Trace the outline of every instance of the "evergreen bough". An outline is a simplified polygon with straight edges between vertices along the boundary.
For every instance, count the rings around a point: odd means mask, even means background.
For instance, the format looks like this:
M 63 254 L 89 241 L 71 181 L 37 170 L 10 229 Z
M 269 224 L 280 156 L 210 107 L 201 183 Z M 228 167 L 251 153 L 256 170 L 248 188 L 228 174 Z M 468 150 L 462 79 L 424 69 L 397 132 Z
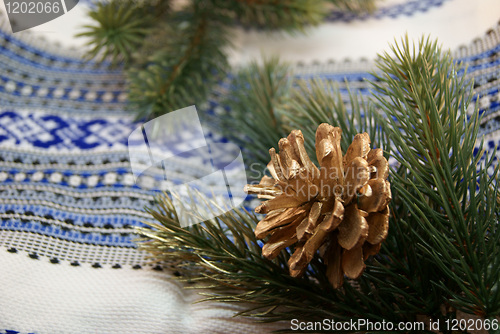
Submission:
M 151 252 L 156 260 L 177 263 L 183 280 L 195 282 L 194 287 L 204 287 L 207 300 L 243 303 L 251 306 L 240 313 L 265 321 L 300 319 L 310 321 L 363 319 L 397 322 L 427 319 L 441 320 L 456 319 L 459 312 L 492 320 L 500 316 L 500 203 L 498 179 L 498 165 L 493 155 L 487 153 L 477 135 L 481 118 L 478 108 L 468 117 L 466 111 L 473 98 L 472 83 L 465 80 L 465 71 L 433 41 L 424 38 L 414 45 L 406 39 L 378 58 L 378 71 L 372 84 L 375 94 L 370 99 L 362 99 L 351 93 L 351 111 L 347 110 L 335 86 L 328 82 L 320 81 L 299 82 L 282 95 L 288 97 L 276 105 L 280 121 L 279 126 L 263 127 L 269 137 L 278 138 L 292 127 L 311 134 L 320 123 L 327 122 L 342 129 L 345 143 L 351 142 L 355 133 L 368 132 L 374 145 L 383 148 L 387 157 L 394 161 L 390 176 L 392 196 L 389 234 L 380 252 L 368 265 L 362 276 L 356 280 L 347 280 L 340 289 L 333 289 L 325 276 L 325 264 L 316 256 L 302 278 L 290 278 L 286 264 L 294 249 L 286 249 L 274 260 L 267 260 L 261 254 L 262 243 L 255 238 L 254 231 L 258 219 L 254 214 L 237 209 L 203 223 L 186 228 L 180 227 L 176 212 L 168 195 L 159 198 L 157 206 L 149 210 L 158 223 L 139 231 L 144 237 L 141 247 Z M 249 138 L 248 144 L 267 152 L 272 140 L 264 137 L 257 126 L 258 122 L 244 120 L 249 111 L 245 108 L 235 108 L 232 112 L 242 135 L 232 133 L 234 137 Z M 269 103 L 269 92 L 261 95 L 262 89 L 249 84 L 246 99 Z M 262 67 L 256 75 L 282 76 L 281 68 L 276 63 Z M 270 116 L 257 113 L 254 117 L 266 119 Z
M 306 27 L 319 24 L 332 8 L 353 11 L 373 11 L 374 0 L 288 0 L 284 1 L 266 0 L 191 0 L 180 6 L 169 0 L 110 0 L 103 2 L 99 2 L 89 15 L 95 23 L 85 26 L 86 30 L 78 35 L 88 37 L 91 50 L 88 56 L 100 60 L 110 59 L 114 64 L 122 64 L 128 72 L 130 109 L 137 114 L 137 119 L 151 119 L 169 112 L 191 105 L 205 102 L 216 84 L 226 77 L 229 68 L 227 52 L 230 47 L 230 30 L 235 26 L 254 28 L 266 31 L 281 31 L 292 34 L 305 32 Z

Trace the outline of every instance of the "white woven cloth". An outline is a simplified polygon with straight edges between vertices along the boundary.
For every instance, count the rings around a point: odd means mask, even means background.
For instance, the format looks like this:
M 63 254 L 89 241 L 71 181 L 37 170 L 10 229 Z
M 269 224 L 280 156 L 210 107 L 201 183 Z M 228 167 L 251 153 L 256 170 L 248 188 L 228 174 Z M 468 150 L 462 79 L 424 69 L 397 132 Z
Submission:
M 257 326 L 245 318 L 231 318 L 236 309 L 230 305 L 225 306 L 208 303 L 192 304 L 198 297 L 189 291 L 182 288 L 162 272 L 129 269 L 115 270 L 97 270 L 88 267 L 70 268 L 56 266 L 5 252 L 0 252 L 0 261 L 3 269 L 1 277 L 0 294 L 1 325 L 3 329 L 12 329 L 24 333 L 183 333 L 261 333 L 267 331 L 270 327 Z

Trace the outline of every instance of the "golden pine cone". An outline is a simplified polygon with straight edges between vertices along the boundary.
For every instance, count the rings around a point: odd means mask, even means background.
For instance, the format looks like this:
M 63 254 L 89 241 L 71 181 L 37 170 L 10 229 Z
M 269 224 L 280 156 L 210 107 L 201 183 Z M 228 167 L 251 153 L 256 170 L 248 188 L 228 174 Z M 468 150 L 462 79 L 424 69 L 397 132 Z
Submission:
M 268 214 L 258 224 L 255 231 L 256 238 L 262 239 L 271 235 L 261 251 L 266 258 L 273 259 L 285 248 L 294 245 L 295 250 L 288 263 L 291 276 L 296 277 L 303 275 L 308 265 L 318 250 L 320 255 L 327 267 L 327 275 L 334 288 L 339 288 L 343 283 L 344 274 L 350 278 L 358 278 L 364 270 L 367 257 L 378 253 L 382 242 L 387 237 L 389 221 L 389 212 L 388 205 L 391 199 L 390 185 L 388 181 L 388 164 L 381 149 L 370 149 L 370 139 L 367 133 L 357 134 L 344 156 L 340 149 L 341 129 L 324 123 L 317 128 L 315 145 L 317 158 L 320 168 L 313 164 L 306 152 L 302 132 L 296 129 L 286 138 L 279 140 L 279 154 L 271 147 L 270 152 L 271 160 L 267 167 L 273 177 L 264 176 L 258 185 L 246 185 L 245 190 L 268 200 L 256 208 L 257 213 Z

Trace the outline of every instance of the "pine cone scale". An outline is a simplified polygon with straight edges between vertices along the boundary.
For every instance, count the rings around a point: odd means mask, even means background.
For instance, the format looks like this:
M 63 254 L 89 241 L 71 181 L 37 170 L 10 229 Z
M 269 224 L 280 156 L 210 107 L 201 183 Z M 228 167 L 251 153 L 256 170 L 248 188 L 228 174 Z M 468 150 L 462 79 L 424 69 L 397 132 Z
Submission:
M 274 148 L 271 148 L 269 151 L 271 157 L 271 161 L 270 162 L 267 166 L 269 170 L 271 175 L 276 181 L 280 181 L 282 182 L 286 181 L 286 180 L 281 170 L 281 164 L 280 159 L 276 152 Z
M 370 256 L 378 254 L 381 248 L 381 243 L 374 245 L 367 243 L 366 242 L 363 246 L 363 250 L 364 260 L 365 260 Z
M 367 217 L 367 221 L 369 228 L 368 236 L 366 240 L 369 244 L 375 245 L 380 243 L 386 239 L 388 233 L 389 223 L 389 212 L 387 208 L 384 212 L 380 212 L 372 213 Z
M 296 152 L 300 158 L 301 161 L 304 167 L 306 168 L 307 172 L 311 174 L 311 175 L 315 175 L 319 174 L 319 171 L 317 167 L 313 164 L 311 160 L 307 154 L 304 143 L 304 138 L 301 132 L 302 131 L 294 130 L 291 134 L 295 144 Z
M 334 179 L 330 178 L 326 178 L 325 182 L 331 182 L 333 187 L 337 184 L 344 184 L 343 176 L 342 153 L 340 146 L 341 136 L 341 132 L 339 128 L 334 128 L 327 124 L 323 123 L 318 128 L 316 134 L 316 152 L 318 161 L 322 170 L 337 174 L 338 178 L 337 182 L 332 182 Z
M 370 143 L 369 135 L 366 133 L 361 134 L 357 134 L 354 138 L 353 142 L 351 144 L 348 148 L 346 153 L 343 159 L 344 165 L 348 165 L 354 158 L 359 157 L 366 159 L 370 149 L 369 145 Z
M 348 205 L 356 195 L 360 189 L 366 185 L 369 180 L 370 176 L 368 165 L 368 162 L 364 159 L 360 157 L 356 157 L 350 162 L 348 166 L 345 170 L 345 184 L 347 188 L 344 192 L 343 200 Z
M 334 230 L 339 226 L 342 221 L 344 217 L 344 213 L 345 209 L 340 200 L 336 199 L 335 202 L 334 207 L 330 213 L 324 216 L 326 217 L 323 220 L 322 225 L 325 230 L 329 232 Z
M 255 209 L 256 212 L 264 214 L 268 213 L 274 210 L 288 208 L 294 208 L 299 206 L 305 202 L 284 193 L 280 195 L 263 203 Z
M 365 218 L 368 215 L 363 211 L 358 209 L 356 204 L 351 204 L 345 208 L 344 216 L 343 220 L 338 227 L 339 234 L 338 235 L 338 241 L 341 247 L 347 250 L 349 250 L 356 246 L 361 239 L 365 240 L 368 235 L 368 225 Z
M 283 249 L 292 245 L 297 242 L 296 234 L 292 228 L 286 228 L 280 227 L 282 228 L 278 228 L 268 241 L 263 247 L 262 252 L 263 256 L 269 259 L 274 259 Z M 293 222 L 291 225 L 293 226 Z
M 317 225 L 318 219 L 321 213 L 321 209 L 323 204 L 320 202 L 315 202 L 311 208 L 311 210 L 309 214 L 308 219 L 305 219 L 297 228 L 297 239 L 302 240 L 305 234 L 312 234 Z
M 332 285 L 334 289 L 340 288 L 342 286 L 344 278 L 344 273 L 342 267 L 342 259 L 341 255 L 342 253 L 342 249 L 334 237 L 328 246 L 325 251 L 324 260 L 327 267 L 326 275 L 329 281 Z
M 363 257 L 363 248 L 362 244 L 358 244 L 357 246 L 349 250 L 345 250 L 342 255 L 342 269 L 346 276 L 352 279 L 356 279 L 361 275 L 365 268 L 365 263 Z
M 377 179 L 372 179 L 368 181 L 368 185 L 371 187 L 372 191 L 380 195 L 381 196 L 361 196 L 358 201 L 360 209 L 361 209 L 367 212 L 378 212 L 383 210 L 388 204 L 391 200 L 391 195 L 390 186 L 389 182 L 383 179 L 379 178 Z
M 367 162 L 368 160 L 369 165 L 374 167 L 377 169 L 374 171 L 375 175 L 371 178 L 376 178 L 387 179 L 389 171 L 389 165 L 387 160 L 383 155 L 383 150 L 381 149 L 373 149 L 375 150 L 371 150 L 367 157 Z
M 288 208 L 283 212 L 277 215 L 269 217 L 269 215 L 264 219 L 259 222 L 256 228 L 255 233 L 256 237 L 260 239 L 264 238 L 268 234 L 274 229 L 288 224 L 293 222 L 299 219 L 303 219 L 307 214 L 306 210 L 298 208 Z

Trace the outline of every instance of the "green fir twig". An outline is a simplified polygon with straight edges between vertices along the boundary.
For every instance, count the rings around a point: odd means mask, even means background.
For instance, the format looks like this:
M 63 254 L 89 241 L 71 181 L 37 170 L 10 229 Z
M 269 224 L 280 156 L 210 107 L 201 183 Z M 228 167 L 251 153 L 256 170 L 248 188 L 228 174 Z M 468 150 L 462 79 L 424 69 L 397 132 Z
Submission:
M 261 245 L 253 234 L 258 218 L 248 212 L 235 210 L 203 223 L 184 229 L 180 227 L 176 212 L 168 196 L 160 198 L 157 207 L 149 211 L 158 222 L 149 229 L 140 230 L 146 237 L 140 246 L 151 252 L 156 259 L 177 263 L 187 280 L 195 281 L 195 286 L 209 289 L 208 300 L 251 304 L 242 314 L 266 321 L 298 319 L 317 321 L 329 318 L 339 321 L 362 318 L 374 321 L 415 321 L 423 319 L 455 319 L 458 311 L 476 315 L 484 319 L 494 319 L 500 315 L 500 253 L 498 165 L 493 157 L 485 153 L 482 141 L 478 141 L 480 118 L 478 110 L 469 118 L 466 111 L 472 97 L 472 83 L 466 82 L 464 71 L 433 41 L 422 39 L 416 46 L 405 39 L 379 58 L 377 78 L 372 84 L 376 92 L 375 97 L 367 101 L 351 94 L 348 108 L 335 86 L 325 81 L 300 82 L 282 96 L 288 96 L 280 107 L 280 127 L 271 129 L 277 137 L 282 130 L 298 127 L 309 137 L 319 122 L 330 122 L 340 127 L 347 137 L 362 131 L 369 131 L 373 143 L 382 146 L 396 163 L 390 172 L 392 198 L 389 234 L 379 254 L 368 262 L 366 270 L 358 280 L 346 282 L 341 289 L 333 290 L 325 276 L 325 264 L 315 257 L 303 278 L 291 278 L 285 265 L 293 249 L 286 249 L 273 262 L 261 256 Z M 258 89 L 247 89 L 248 99 L 267 101 Z M 260 134 L 257 130 L 246 132 L 249 140 L 259 140 Z

